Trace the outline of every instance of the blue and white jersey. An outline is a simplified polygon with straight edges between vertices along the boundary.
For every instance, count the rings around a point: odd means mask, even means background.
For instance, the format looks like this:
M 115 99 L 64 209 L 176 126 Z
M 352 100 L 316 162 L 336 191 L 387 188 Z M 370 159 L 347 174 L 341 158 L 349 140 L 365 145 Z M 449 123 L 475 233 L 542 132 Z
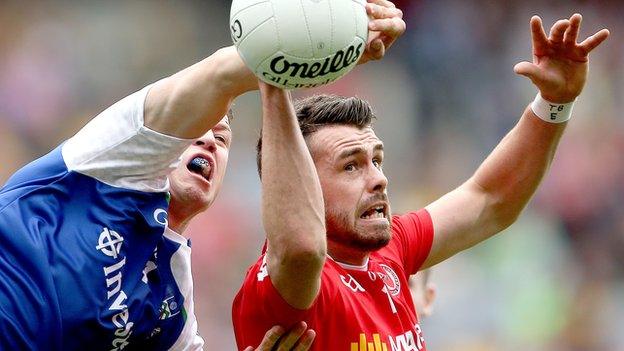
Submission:
M 179 156 L 192 141 L 165 136 L 143 126 L 143 108 L 149 87 L 123 99 L 99 115 L 73 137 L 48 154 L 27 165 L 13 175 L 0 191 L 0 350 L 200 350 L 204 342 L 197 334 L 197 324 L 193 309 L 190 247 L 187 240 L 167 228 L 168 188 L 167 174 L 177 166 Z

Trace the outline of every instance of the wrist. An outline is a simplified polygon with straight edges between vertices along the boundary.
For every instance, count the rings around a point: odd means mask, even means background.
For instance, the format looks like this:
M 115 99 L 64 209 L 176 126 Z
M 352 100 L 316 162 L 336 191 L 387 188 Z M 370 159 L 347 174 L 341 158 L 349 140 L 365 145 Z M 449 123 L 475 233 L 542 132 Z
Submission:
M 539 91 L 531 105 L 531 109 L 536 116 L 545 121 L 551 123 L 562 123 L 568 121 L 571 117 L 573 107 L 575 100 L 567 103 L 557 103 L 544 99 Z
M 223 83 L 223 89 L 232 92 L 237 96 L 245 92 L 258 89 L 258 79 L 247 67 L 240 56 L 237 50 L 234 46 L 230 46 L 218 50 L 215 53 L 218 70 L 219 81 Z

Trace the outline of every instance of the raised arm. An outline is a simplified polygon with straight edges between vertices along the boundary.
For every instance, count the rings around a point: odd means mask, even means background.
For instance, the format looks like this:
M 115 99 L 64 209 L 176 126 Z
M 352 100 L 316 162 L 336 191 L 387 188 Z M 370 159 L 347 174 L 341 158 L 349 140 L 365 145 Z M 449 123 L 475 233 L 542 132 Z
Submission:
M 268 241 L 267 260 L 267 269 L 272 282 L 281 295 L 293 308 L 306 309 L 311 306 L 319 291 L 321 271 L 325 261 L 326 249 L 325 216 L 321 187 L 314 164 L 299 127 L 291 101 L 290 93 L 260 82 L 263 112 L 262 145 L 262 218 Z
M 257 79 L 245 65 L 233 46 L 221 49 L 202 61 L 156 83 L 151 89 L 146 100 L 144 110 L 144 117 L 146 126 L 161 133 L 187 139 L 199 138 L 220 121 L 227 112 L 233 99 L 247 91 L 258 89 Z
M 290 98 L 290 93 L 260 82 L 260 89 L 263 107 L 262 158 L 262 218 L 268 240 L 267 267 L 272 282 L 283 298 L 293 307 L 300 309 L 307 309 L 313 304 L 320 287 L 320 274 L 325 261 L 326 245 L 325 215 L 321 187 L 315 167 L 300 130 Z M 383 58 L 387 50 L 405 30 L 402 11 L 396 8 L 392 2 L 385 0 L 367 0 L 366 10 L 370 17 L 367 48 L 359 64 Z
M 527 107 L 516 126 L 507 134 L 469 180 L 453 191 L 426 207 L 432 217 L 434 226 L 434 240 L 431 252 L 423 267 L 429 267 L 492 236 L 513 224 L 536 190 L 551 162 L 560 139 L 567 123 L 552 123 L 539 118 L 531 107 Z M 589 53 L 609 36 L 609 31 L 603 29 L 579 44 L 577 41 L 581 19 L 578 13 L 567 19 L 557 21 L 551 29 L 550 36 L 546 37 L 540 18 L 535 15 L 531 20 L 533 51 L 533 63 L 523 62 L 516 65 L 514 69 L 516 73 L 526 76 L 535 84 L 543 98 L 557 105 L 573 102 L 581 92 L 586 80 Z M 540 117 L 549 119 L 549 115 Z

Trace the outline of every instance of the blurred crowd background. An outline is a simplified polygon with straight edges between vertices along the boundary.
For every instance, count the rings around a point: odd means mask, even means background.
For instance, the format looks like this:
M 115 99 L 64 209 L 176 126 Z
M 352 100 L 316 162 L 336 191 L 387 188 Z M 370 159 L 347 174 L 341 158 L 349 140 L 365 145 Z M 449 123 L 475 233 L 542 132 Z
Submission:
M 359 96 L 370 100 L 377 114 L 377 131 L 386 144 L 386 172 L 390 180 L 390 194 L 395 213 L 420 208 L 466 180 L 513 124 L 537 92 L 530 82 L 512 72 L 513 64 L 531 58 L 528 22 L 532 14 L 540 14 L 547 26 L 578 11 L 584 15 L 583 38 L 606 26 L 613 36 L 591 56 L 589 81 L 576 105 L 574 115 L 548 177 L 518 223 L 495 238 L 434 268 L 431 277 L 439 289 L 434 314 L 422 322 L 429 350 L 624 350 L 624 121 L 619 103 L 624 100 L 624 4 L 620 1 L 531 1 L 406 0 L 397 2 L 404 9 L 408 30 L 384 61 L 360 67 L 344 79 L 319 91 Z M 2 1 L 0 8 L 0 184 L 25 163 L 45 153 L 76 132 L 90 118 L 123 96 L 204 58 L 219 47 L 230 45 L 228 27 L 229 1 Z M 197 316 L 208 350 L 235 350 L 229 307 L 247 269 L 259 254 L 263 240 L 259 211 L 260 187 L 254 160 L 260 119 L 258 94 L 252 92 L 236 100 L 234 125 L 234 140 L 225 185 L 215 206 L 193 223 L 188 233 L 192 239 Z M 299 96 L 314 92 L 298 91 Z

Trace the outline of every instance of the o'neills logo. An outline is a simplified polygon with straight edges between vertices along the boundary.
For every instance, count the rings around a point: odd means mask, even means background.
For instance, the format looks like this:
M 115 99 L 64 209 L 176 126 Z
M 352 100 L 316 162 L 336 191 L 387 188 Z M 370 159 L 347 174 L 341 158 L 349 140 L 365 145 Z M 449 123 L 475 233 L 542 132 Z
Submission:
M 276 57 L 271 61 L 270 68 L 273 73 L 280 75 L 289 73 L 290 77 L 311 78 L 321 77 L 331 73 L 335 73 L 340 71 L 354 63 L 359 59 L 363 45 L 361 42 L 357 47 L 353 45 L 349 46 L 346 50 L 339 50 L 332 56 L 328 57 L 322 62 L 316 62 L 311 64 L 296 62 L 290 62 L 282 55 Z

